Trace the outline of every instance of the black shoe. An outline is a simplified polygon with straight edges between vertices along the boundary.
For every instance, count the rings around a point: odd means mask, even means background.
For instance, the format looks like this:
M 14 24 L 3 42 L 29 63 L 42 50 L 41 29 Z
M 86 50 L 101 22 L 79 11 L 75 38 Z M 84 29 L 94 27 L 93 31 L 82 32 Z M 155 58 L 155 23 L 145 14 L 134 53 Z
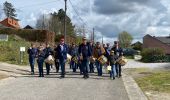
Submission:
M 61 75 L 60 78 L 65 78 L 65 76 L 63 75 Z
M 88 78 L 89 78 L 89 75 L 85 76 Z
M 87 79 L 87 76 L 83 76 L 84 79 Z
M 115 77 L 113 77 L 113 80 L 115 80 Z

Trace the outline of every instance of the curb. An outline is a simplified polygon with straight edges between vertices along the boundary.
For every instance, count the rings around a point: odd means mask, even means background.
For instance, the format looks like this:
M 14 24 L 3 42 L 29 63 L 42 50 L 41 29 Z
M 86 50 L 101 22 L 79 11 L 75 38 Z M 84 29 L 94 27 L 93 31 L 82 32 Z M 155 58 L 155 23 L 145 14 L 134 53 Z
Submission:
M 135 81 L 132 77 L 123 73 L 122 74 L 122 79 L 126 90 L 129 98 L 129 100 L 148 100 L 148 99 L 144 94 Z

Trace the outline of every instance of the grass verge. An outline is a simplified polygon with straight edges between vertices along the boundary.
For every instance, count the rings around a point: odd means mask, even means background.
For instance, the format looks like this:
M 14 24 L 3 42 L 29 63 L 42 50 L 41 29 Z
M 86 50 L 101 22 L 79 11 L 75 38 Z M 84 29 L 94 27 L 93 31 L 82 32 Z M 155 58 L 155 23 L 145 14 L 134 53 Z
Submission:
M 0 61 L 2 62 L 6 62 L 12 64 L 18 64 L 20 65 L 20 47 L 26 47 L 26 51 L 27 50 L 27 49 L 30 45 L 30 43 L 23 40 L 13 35 L 11 36 L 9 36 L 9 41 L 0 41 L 0 53 L 1 51 L 0 57 Z M 28 56 L 27 52 L 25 52 L 24 55 L 23 59 L 23 63 L 21 65 L 27 65 L 28 63 Z
M 135 68 L 131 69 L 125 69 L 125 71 L 124 72 L 129 75 L 130 75 L 134 78 L 137 83 L 141 88 L 144 91 L 155 91 L 163 93 L 170 93 L 170 69 L 157 69 L 141 68 Z
M 136 81 L 143 91 L 154 91 L 163 92 L 170 93 L 170 71 L 163 71 L 161 72 L 153 72 L 152 74 L 144 76 L 144 77 L 134 79 L 136 80 Z

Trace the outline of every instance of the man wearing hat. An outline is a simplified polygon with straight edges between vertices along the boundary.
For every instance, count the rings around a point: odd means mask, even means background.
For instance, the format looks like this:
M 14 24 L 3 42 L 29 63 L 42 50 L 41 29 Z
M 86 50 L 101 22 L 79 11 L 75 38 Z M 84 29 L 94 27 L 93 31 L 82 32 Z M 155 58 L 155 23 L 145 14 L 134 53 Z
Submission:
M 64 37 L 63 36 L 60 40 L 60 42 L 56 49 L 56 51 L 58 54 L 57 55 L 58 57 L 57 58 L 59 59 L 59 63 L 61 67 L 61 78 L 64 78 L 65 76 L 65 65 L 67 58 L 68 48 L 64 41 Z
M 122 54 L 123 56 L 123 51 L 121 47 L 119 47 L 119 45 L 118 41 L 114 41 L 114 45 L 112 49 L 114 52 L 114 54 L 118 56 L 119 58 Z M 121 65 L 118 63 L 116 63 L 115 66 L 116 71 L 116 75 L 117 77 L 121 77 L 121 73 L 122 69 L 121 71 Z
M 101 44 L 99 43 L 101 42 L 97 42 L 96 45 L 95 49 L 94 47 L 93 56 L 97 59 L 98 59 L 100 57 L 105 54 L 105 50 Z M 102 65 L 98 60 L 96 61 L 96 65 L 98 73 L 98 76 L 102 76 Z
M 89 45 L 87 43 L 86 37 L 83 37 L 82 40 L 82 44 L 79 45 L 79 49 L 78 50 L 80 57 L 81 62 L 81 66 L 83 70 L 83 76 L 84 74 L 83 78 L 86 78 L 84 79 L 89 78 L 88 71 L 89 63 L 89 59 L 92 55 L 92 52 Z

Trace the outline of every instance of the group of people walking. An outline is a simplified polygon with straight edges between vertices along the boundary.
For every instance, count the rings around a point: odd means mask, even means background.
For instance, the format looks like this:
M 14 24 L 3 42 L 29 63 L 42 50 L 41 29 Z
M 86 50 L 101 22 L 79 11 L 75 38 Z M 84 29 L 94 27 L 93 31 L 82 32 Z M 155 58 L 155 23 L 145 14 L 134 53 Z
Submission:
M 115 77 L 121 77 L 121 66 L 117 61 L 117 59 L 121 56 L 123 56 L 123 52 L 121 47 L 120 49 L 118 42 L 116 41 L 114 42 L 114 46 L 111 47 L 109 43 L 106 44 L 106 46 L 102 45 L 99 41 L 95 44 L 91 42 L 88 42 L 86 38 L 84 36 L 82 39 L 82 43 L 78 46 L 75 44 L 73 42 L 71 46 L 69 46 L 64 42 L 64 38 L 61 38 L 59 44 L 52 48 L 48 43 L 46 44 L 40 44 L 39 48 L 38 46 L 37 48 L 35 44 L 31 44 L 31 46 L 28 50 L 30 67 L 31 67 L 31 74 L 34 74 L 34 71 L 35 59 L 37 59 L 38 66 L 39 72 L 39 77 L 44 77 L 43 66 L 45 62 L 46 69 L 46 74 L 49 75 L 50 73 L 50 68 L 53 66 L 55 66 L 57 74 L 61 68 L 61 78 L 64 78 L 66 73 L 65 74 L 65 70 L 66 62 L 68 62 L 68 54 L 69 54 L 71 58 L 69 62 L 70 66 L 70 69 L 72 69 L 74 73 L 75 72 L 79 69 L 80 70 L 80 74 L 86 79 L 89 78 L 89 73 L 93 73 L 95 72 L 95 68 L 97 68 L 97 70 L 98 76 L 102 76 L 103 72 L 102 69 L 107 66 L 111 66 L 111 70 L 109 70 L 110 76 L 111 79 L 115 79 Z M 50 55 L 54 57 L 54 63 L 53 65 L 46 62 L 45 61 L 45 59 L 47 59 Z M 103 57 L 107 58 L 107 62 L 103 64 L 99 59 L 99 58 Z

